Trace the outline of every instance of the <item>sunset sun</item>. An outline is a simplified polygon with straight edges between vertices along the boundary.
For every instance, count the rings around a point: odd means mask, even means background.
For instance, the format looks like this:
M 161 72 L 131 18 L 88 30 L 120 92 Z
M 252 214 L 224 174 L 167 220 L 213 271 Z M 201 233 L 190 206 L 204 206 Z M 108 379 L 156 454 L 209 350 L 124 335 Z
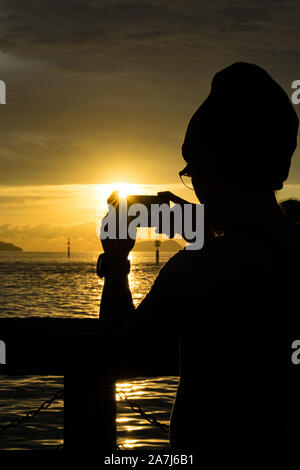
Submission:
M 117 183 L 113 186 L 115 186 L 120 198 L 124 198 L 130 195 L 140 194 L 139 193 L 139 186 L 138 184 L 126 183 Z
M 107 199 L 113 191 L 117 191 L 120 198 L 125 198 L 129 195 L 136 195 L 141 194 L 141 185 L 132 183 L 115 182 L 117 183 L 103 184 L 105 185 L 99 185 L 99 195 L 101 199 Z

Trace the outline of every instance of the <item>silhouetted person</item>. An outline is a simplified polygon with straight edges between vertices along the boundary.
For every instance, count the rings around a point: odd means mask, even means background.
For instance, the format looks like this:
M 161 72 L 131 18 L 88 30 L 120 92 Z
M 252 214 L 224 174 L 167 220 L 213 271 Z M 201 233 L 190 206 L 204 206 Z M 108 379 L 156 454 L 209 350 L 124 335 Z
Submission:
M 194 450 L 246 446 L 252 449 L 264 447 L 300 446 L 299 413 L 299 381 L 300 367 L 292 364 L 292 342 L 299 337 L 298 307 L 293 304 L 297 289 L 300 253 L 299 240 L 299 228 L 284 215 L 277 202 L 275 194 L 288 175 L 291 158 L 296 147 L 298 124 L 298 118 L 285 92 L 264 70 L 254 64 L 236 63 L 214 75 L 210 94 L 190 120 L 181 152 L 187 163 L 184 173 L 190 175 L 195 192 L 200 202 L 205 204 L 205 211 L 212 226 L 225 235 L 209 239 L 199 251 L 180 251 L 162 268 L 149 293 L 136 309 L 134 309 L 126 273 L 126 259 L 134 244 L 132 240 L 105 240 L 103 246 L 106 254 L 106 275 L 101 306 L 101 316 L 116 323 L 125 321 L 135 328 L 135 337 L 142 337 L 148 331 L 152 336 L 155 349 L 155 339 L 172 337 L 180 339 L 180 382 L 171 418 L 170 445 L 172 450 Z
M 296 223 L 300 223 L 300 201 L 294 198 L 290 198 L 281 202 L 280 205 L 281 208 L 284 212 L 288 218 Z

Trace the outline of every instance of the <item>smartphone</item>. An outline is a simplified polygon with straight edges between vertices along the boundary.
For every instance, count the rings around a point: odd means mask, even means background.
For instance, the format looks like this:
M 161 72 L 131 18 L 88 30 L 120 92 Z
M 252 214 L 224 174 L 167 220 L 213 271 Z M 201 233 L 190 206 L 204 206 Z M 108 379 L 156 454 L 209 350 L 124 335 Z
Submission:
M 151 217 L 152 211 L 153 210 L 152 206 L 164 204 L 170 207 L 170 202 L 166 200 L 166 198 L 159 195 L 128 195 L 126 199 L 127 199 L 127 214 L 129 209 L 133 205 L 140 205 L 144 215 L 143 217 L 140 217 L 140 221 L 139 227 L 156 227 L 156 233 L 162 233 L 162 220 L 163 214 L 159 211 L 158 221 L 157 225 L 157 218 Z M 141 212 L 137 211 L 136 215 L 128 216 L 128 223 L 136 218 Z
M 127 208 L 135 204 L 142 205 L 147 211 L 147 220 L 145 220 L 145 223 L 140 223 L 140 227 L 156 227 L 156 233 L 162 233 L 162 220 L 163 214 L 159 211 L 158 225 L 154 223 L 154 222 L 151 216 L 151 206 L 156 205 L 166 204 L 170 208 L 170 202 L 166 200 L 166 199 L 159 195 L 128 195 L 127 198 Z M 129 221 L 131 218 L 129 216 Z

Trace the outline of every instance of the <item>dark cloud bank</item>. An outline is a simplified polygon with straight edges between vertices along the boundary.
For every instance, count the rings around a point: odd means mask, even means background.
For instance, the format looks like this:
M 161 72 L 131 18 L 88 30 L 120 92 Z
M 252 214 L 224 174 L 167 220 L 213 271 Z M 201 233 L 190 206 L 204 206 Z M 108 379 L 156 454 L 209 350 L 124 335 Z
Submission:
M 8 85 L 8 103 L 0 114 L 0 184 L 31 184 L 90 183 L 105 182 L 105 178 L 111 178 L 111 167 L 120 168 L 125 173 L 135 166 L 135 175 L 152 176 L 146 183 L 174 182 L 180 166 L 180 147 L 188 119 L 208 93 L 211 77 L 219 69 L 237 60 L 253 61 L 266 68 L 289 92 L 291 81 L 300 78 L 300 43 L 299 39 L 300 5 L 298 1 L 218 1 L 118 1 L 90 1 L 76 0 L 37 1 L 5 0 L 1 2 L 0 23 L 1 78 L 6 80 Z M 300 182 L 300 166 L 297 162 L 290 182 Z M 152 170 L 160 164 L 160 171 Z

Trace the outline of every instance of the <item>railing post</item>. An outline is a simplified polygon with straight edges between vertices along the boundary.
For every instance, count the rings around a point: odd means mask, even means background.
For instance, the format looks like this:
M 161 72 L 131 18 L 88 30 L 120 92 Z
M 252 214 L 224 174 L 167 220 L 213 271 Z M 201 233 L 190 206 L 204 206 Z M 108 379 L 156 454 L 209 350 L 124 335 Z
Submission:
M 71 450 L 91 450 L 104 452 L 110 452 L 115 450 L 116 446 L 116 412 L 115 389 L 115 376 L 109 365 L 107 355 L 100 351 L 97 345 L 100 341 L 95 338 L 87 338 L 83 351 L 73 354 L 73 367 L 71 368 L 67 367 L 65 374 L 64 387 L 65 391 L 64 396 L 64 446 L 66 451 Z M 76 363 L 79 367 L 74 367 Z
M 86 374 L 76 374 L 68 373 L 65 375 L 64 410 L 64 445 L 66 452 L 70 449 L 75 450 L 83 450 L 87 449 L 103 451 L 114 451 L 116 443 L 116 424 L 115 381 L 109 376 L 103 377 L 98 374 L 94 375 Z

